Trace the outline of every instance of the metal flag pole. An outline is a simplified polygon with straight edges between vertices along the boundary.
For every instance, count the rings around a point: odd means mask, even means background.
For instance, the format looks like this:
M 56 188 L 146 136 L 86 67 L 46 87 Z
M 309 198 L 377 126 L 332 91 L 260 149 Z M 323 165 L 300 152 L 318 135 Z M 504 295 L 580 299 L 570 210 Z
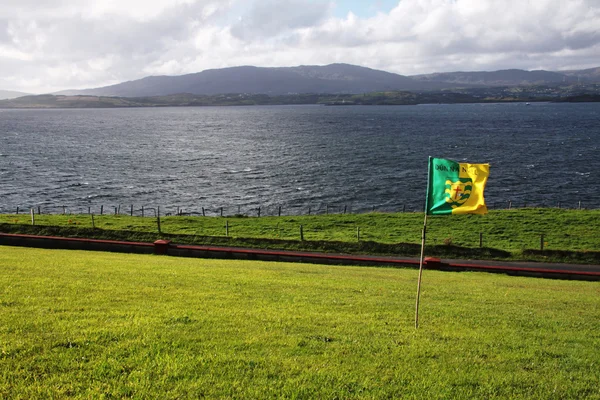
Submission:
M 433 158 L 429 157 L 428 164 L 428 168 L 427 189 L 425 205 L 424 215 L 424 223 L 422 231 L 422 243 L 420 256 L 419 271 L 418 280 L 416 301 L 415 308 L 415 329 L 419 328 L 418 327 L 419 308 L 420 294 L 422 275 L 423 266 L 424 258 L 424 251 L 426 236 L 427 217 L 429 210 L 429 189 L 431 178 L 431 162 Z
M 422 231 L 422 244 L 420 256 L 419 272 L 418 279 L 417 294 L 416 298 L 415 313 L 415 328 L 418 328 L 419 314 L 419 308 L 420 294 L 422 275 L 423 266 L 424 258 L 424 251 L 426 236 L 427 212 L 427 210 L 425 210 L 424 225 Z

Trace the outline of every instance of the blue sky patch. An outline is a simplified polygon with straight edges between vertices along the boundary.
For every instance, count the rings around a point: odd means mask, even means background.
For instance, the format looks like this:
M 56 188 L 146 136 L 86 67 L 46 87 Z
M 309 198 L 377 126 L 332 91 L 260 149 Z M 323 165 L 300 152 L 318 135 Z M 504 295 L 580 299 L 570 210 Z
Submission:
M 375 16 L 378 12 L 387 13 L 397 6 L 400 0 L 338 0 L 333 3 L 335 3 L 334 15 L 337 17 L 344 18 L 350 11 L 359 17 L 363 18 Z

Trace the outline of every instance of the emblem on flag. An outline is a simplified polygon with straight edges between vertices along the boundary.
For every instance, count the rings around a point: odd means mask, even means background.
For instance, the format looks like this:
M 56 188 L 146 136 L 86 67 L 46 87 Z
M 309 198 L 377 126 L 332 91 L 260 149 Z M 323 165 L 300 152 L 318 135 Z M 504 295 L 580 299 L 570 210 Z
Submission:
M 455 182 L 450 181 L 452 180 L 447 180 L 445 184 L 446 188 L 445 190 L 446 198 L 446 202 L 450 204 L 453 209 L 462 206 L 469 198 L 471 193 L 472 187 L 472 179 L 462 179 Z

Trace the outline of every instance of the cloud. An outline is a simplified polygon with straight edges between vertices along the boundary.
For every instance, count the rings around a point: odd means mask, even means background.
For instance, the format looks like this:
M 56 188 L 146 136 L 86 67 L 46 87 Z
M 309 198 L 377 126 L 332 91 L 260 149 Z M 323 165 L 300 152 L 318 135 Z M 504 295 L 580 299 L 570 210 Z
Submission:
M 250 41 L 260 39 L 269 38 L 298 29 L 315 26 L 322 22 L 332 11 L 332 4 L 328 2 L 308 2 L 305 0 L 267 0 L 254 3 L 252 8 L 245 15 L 241 16 L 237 23 L 231 26 L 231 32 L 234 37 L 244 41 Z
M 379 12 L 369 17 L 350 11 L 340 18 L 334 9 L 342 0 L 57 0 L 21 0 L 7 2 L 0 9 L 0 88 L 36 92 L 103 86 L 155 74 L 180 74 L 237 65 L 284 66 L 345 62 L 406 74 L 411 74 L 460 70 L 490 70 L 506 68 L 543 69 L 553 70 L 595 67 L 600 59 L 600 3 L 594 0 L 401 0 L 386 13 Z
M 0 72 L 3 76 L 0 80 L 0 88 L 19 81 L 23 90 L 48 91 L 73 87 L 85 87 L 115 83 L 123 80 L 139 78 L 142 70 L 173 48 L 178 48 L 194 34 L 197 26 L 219 16 L 219 11 L 228 7 L 230 3 L 216 0 L 192 2 L 182 1 L 167 1 L 146 3 L 134 0 L 116 2 L 110 1 L 93 3 L 88 7 L 86 2 L 68 1 L 57 2 L 51 6 L 47 3 L 34 3 L 26 0 L 18 6 L 11 7 L 14 17 L 4 24 L 4 35 L 0 34 Z M 47 82 L 41 90 L 34 89 L 44 75 Z M 16 70 L 22 70 L 20 79 L 13 78 Z
M 402 73 L 432 72 L 436 70 L 448 71 L 457 68 L 474 70 L 489 69 L 515 61 L 523 61 L 532 56 L 548 68 L 561 68 L 561 63 L 555 56 L 558 52 L 578 49 L 588 51 L 587 65 L 597 63 L 600 22 L 600 4 L 594 1 L 520 0 L 491 1 L 473 0 L 403 0 L 388 14 L 381 14 L 364 20 L 351 15 L 342 20 L 330 20 L 306 33 L 303 40 L 306 46 L 317 45 L 328 48 L 334 52 L 344 49 L 350 53 L 359 52 L 376 55 L 381 58 L 374 64 L 383 67 L 387 66 Z M 530 68 L 535 66 L 521 62 L 514 67 Z

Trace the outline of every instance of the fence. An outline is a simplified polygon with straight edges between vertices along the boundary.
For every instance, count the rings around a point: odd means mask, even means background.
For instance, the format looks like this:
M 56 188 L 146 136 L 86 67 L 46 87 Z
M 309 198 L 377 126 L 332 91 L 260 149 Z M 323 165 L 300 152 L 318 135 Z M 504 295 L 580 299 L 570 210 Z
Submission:
M 402 212 L 423 212 L 423 205 L 408 204 L 376 205 L 369 207 L 363 205 L 357 206 L 350 203 L 321 203 L 312 205 L 299 204 L 256 206 L 227 206 L 211 207 L 197 206 L 193 207 L 171 206 L 164 207 L 154 206 L 115 205 L 73 206 L 17 206 L 13 208 L 0 208 L 0 214 L 11 214 L 30 213 L 32 208 L 36 214 L 83 214 L 112 215 L 125 215 L 147 217 L 157 217 L 159 213 L 163 216 L 194 216 L 217 217 L 245 216 L 250 217 L 275 216 L 288 216 L 342 214 L 359 214 L 371 212 L 395 213 Z M 509 200 L 486 202 L 489 210 L 525 208 L 600 209 L 600 204 L 593 201 L 556 202 L 548 201 L 516 201 Z
M 252 238 L 309 241 L 373 242 L 392 244 L 397 243 L 420 243 L 422 223 L 421 211 L 406 207 L 399 208 L 408 214 L 404 217 L 372 214 L 373 218 L 365 213 L 357 213 L 348 206 L 338 205 L 326 205 L 322 207 L 307 207 L 304 213 L 287 213 L 284 207 L 275 207 L 244 209 L 239 207 L 200 208 L 200 212 L 190 212 L 178 207 L 166 208 L 171 212 L 165 212 L 163 207 L 130 207 L 109 207 L 99 206 L 74 209 L 64 206 L 24 210 L 19 208 L 18 214 L 0 215 L 0 221 L 18 224 L 51 225 L 67 225 L 80 228 L 100 228 L 110 230 L 119 230 L 218 237 Z M 545 224 L 538 223 L 538 213 L 530 213 L 527 222 L 520 216 L 518 220 L 511 217 L 512 214 L 497 214 L 503 222 L 494 222 L 494 213 L 490 214 L 490 218 L 473 218 L 467 221 L 462 218 L 453 218 L 450 225 L 446 216 L 432 219 L 428 226 L 428 245 L 455 245 L 472 248 L 483 247 L 513 251 L 525 249 L 556 250 L 600 250 L 599 226 L 589 219 L 589 214 L 574 212 L 562 221 L 554 221 L 555 212 L 546 208 L 550 215 Z M 347 218 L 320 218 L 296 219 L 298 215 L 328 214 L 348 214 Z M 487 204 L 490 208 L 523 209 L 511 202 Z M 117 220 L 110 217 L 116 214 L 137 217 Z M 568 209 L 584 209 L 584 203 L 577 202 Z M 44 216 L 64 214 L 59 220 Z M 275 215 L 282 218 L 262 218 Z M 186 216 L 194 216 L 199 218 L 182 218 Z M 164 219 L 168 215 L 176 217 Z

